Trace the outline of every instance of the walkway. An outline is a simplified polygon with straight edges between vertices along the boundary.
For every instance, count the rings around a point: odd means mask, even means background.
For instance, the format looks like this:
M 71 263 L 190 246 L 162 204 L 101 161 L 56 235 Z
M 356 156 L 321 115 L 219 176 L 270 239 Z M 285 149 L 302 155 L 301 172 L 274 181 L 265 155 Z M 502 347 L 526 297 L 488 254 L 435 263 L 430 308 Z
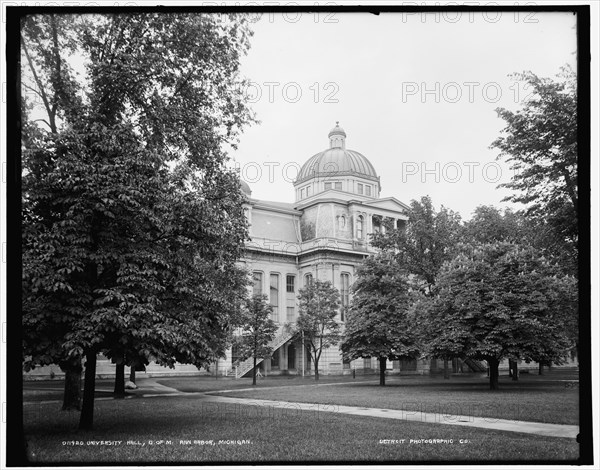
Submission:
M 151 380 L 144 381 L 144 389 L 153 388 L 160 393 L 148 394 L 143 393 L 142 397 L 159 396 L 196 396 L 204 402 L 253 406 L 268 407 L 284 410 L 290 413 L 294 410 L 301 411 L 332 413 L 339 413 L 351 415 L 421 422 L 425 423 L 464 426 L 553 437 L 576 438 L 579 432 L 579 426 L 536 422 L 510 420 L 486 417 L 451 415 L 404 410 L 369 408 L 339 405 L 328 405 L 312 403 L 287 402 L 268 400 L 227 397 L 220 395 L 229 392 L 239 392 L 245 390 L 258 390 L 256 389 L 219 390 L 212 392 L 201 392 L 185 393 L 159 384 Z M 281 387 L 267 387 L 271 388 L 283 388 Z
M 520 421 L 483 417 L 451 415 L 405 410 L 368 408 L 339 405 L 327 405 L 310 403 L 288 402 L 281 402 L 268 400 L 239 398 L 205 395 L 206 401 L 213 402 L 279 408 L 288 411 L 294 410 L 316 412 L 340 413 L 358 416 L 414 421 L 426 423 L 465 426 L 475 427 L 496 430 L 522 433 L 553 437 L 576 438 L 579 432 L 579 426 L 547 423 Z

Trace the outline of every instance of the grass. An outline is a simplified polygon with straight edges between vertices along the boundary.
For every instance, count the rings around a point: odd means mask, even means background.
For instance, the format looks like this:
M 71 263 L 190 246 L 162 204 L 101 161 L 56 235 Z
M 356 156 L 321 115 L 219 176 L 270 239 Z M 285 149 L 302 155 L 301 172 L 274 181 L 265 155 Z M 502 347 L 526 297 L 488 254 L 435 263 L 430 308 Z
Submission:
M 572 387 L 568 387 L 566 382 L 536 376 L 523 378 L 516 382 L 511 381 L 508 377 L 502 377 L 499 390 L 491 392 L 486 381 L 479 378 L 453 378 L 449 381 L 438 378 L 425 378 L 409 376 L 388 380 L 385 387 L 372 383 L 358 382 L 351 385 L 338 385 L 316 386 L 307 391 L 306 387 L 286 388 L 274 388 L 252 391 L 227 392 L 227 396 L 246 398 L 258 398 L 268 400 L 393 409 L 442 414 L 478 416 L 514 420 L 564 424 L 579 424 L 579 389 Z
M 36 463 L 69 462 L 214 462 L 369 461 L 478 461 L 537 460 L 560 461 L 577 459 L 579 450 L 575 439 L 552 438 L 474 428 L 351 416 L 333 413 L 303 412 L 281 409 L 259 409 L 244 405 L 206 403 L 197 395 L 179 397 L 132 398 L 96 402 L 95 431 L 76 431 L 78 413 L 59 412 L 57 403 L 37 403 L 26 405 L 24 420 L 29 459 Z M 453 443 L 410 443 L 411 439 L 452 439 Z M 92 441 L 122 441 L 119 446 L 88 445 Z M 405 439 L 405 443 L 382 444 L 381 439 Z M 312 389 L 334 391 L 337 385 Z M 197 443 L 193 441 L 212 441 L 214 445 Z M 68 445 L 77 440 L 84 445 Z M 129 440 L 140 444 L 127 444 Z

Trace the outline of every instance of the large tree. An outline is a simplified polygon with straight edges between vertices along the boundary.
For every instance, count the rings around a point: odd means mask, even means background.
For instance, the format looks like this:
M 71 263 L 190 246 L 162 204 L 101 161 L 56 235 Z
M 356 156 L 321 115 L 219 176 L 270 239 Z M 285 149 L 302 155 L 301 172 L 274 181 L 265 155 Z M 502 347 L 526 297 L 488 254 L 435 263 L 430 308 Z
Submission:
M 248 299 L 245 303 L 245 309 L 242 326 L 242 334 L 238 338 L 238 343 L 240 360 L 244 360 L 253 357 L 252 384 L 256 386 L 257 359 L 262 359 L 271 357 L 273 349 L 269 344 L 274 338 L 278 328 L 276 323 L 270 317 L 274 308 L 268 302 L 268 297 L 265 295 L 257 294 Z
M 577 134 L 577 76 L 571 68 L 565 66 L 556 79 L 541 78 L 531 72 L 515 74 L 514 78 L 526 84 L 528 94 L 519 110 L 513 111 L 502 108 L 497 109 L 498 116 L 507 122 L 502 135 L 492 143 L 492 147 L 501 151 L 499 157 L 509 162 L 514 173 L 510 182 L 502 185 L 515 191 L 506 200 L 527 204 L 526 215 L 540 220 L 539 226 L 547 226 L 553 233 L 554 243 L 558 244 L 557 252 L 567 252 L 571 258 L 577 259 L 578 247 L 578 182 L 577 159 L 578 155 Z M 570 264 L 569 268 L 573 274 L 577 273 L 576 264 Z
M 412 200 L 408 212 L 408 220 L 405 227 L 373 235 L 372 242 L 376 248 L 394 252 L 397 264 L 408 271 L 411 287 L 414 291 L 426 296 L 430 296 L 437 280 L 438 273 L 443 263 L 451 259 L 454 255 L 456 246 L 461 236 L 461 222 L 460 215 L 442 205 L 437 211 L 430 197 L 426 195 L 419 200 Z M 444 365 L 444 377 L 449 379 L 448 357 L 443 355 Z M 426 339 L 421 330 L 414 329 L 415 334 L 419 337 L 420 342 Z M 420 321 L 412 321 L 416 325 Z
M 349 360 L 360 358 L 378 357 L 380 366 L 380 385 L 385 385 L 386 361 L 402 358 L 416 358 L 419 353 L 412 326 L 407 316 L 412 302 L 407 273 L 400 267 L 391 253 L 385 251 L 370 257 L 358 268 L 357 278 L 352 287 L 354 293 L 350 309 L 347 315 L 341 348 L 345 358 Z
M 234 312 L 245 293 L 246 276 L 236 265 L 247 236 L 239 180 L 226 166 L 225 144 L 234 145 L 241 128 L 252 119 L 244 103 L 238 73 L 240 56 L 247 51 L 249 32 L 245 18 L 237 16 L 144 13 L 103 15 L 41 15 L 24 17 L 21 32 L 23 92 L 37 99 L 23 100 L 22 158 L 23 162 L 23 315 L 25 368 L 55 363 L 77 372 L 85 359 L 85 386 L 80 428 L 92 428 L 96 354 L 103 353 L 117 363 L 130 365 L 153 360 L 167 367 L 182 362 L 203 366 L 224 354 Z
M 376 248 L 395 251 L 397 262 L 411 273 L 415 282 L 414 287 L 426 294 L 430 293 L 436 281 L 437 274 L 443 263 L 451 258 L 455 244 L 459 241 L 460 229 L 460 215 L 443 206 L 436 210 L 430 197 L 425 195 L 419 201 L 415 200 L 411 201 L 406 227 L 373 235 L 372 243 Z
M 299 291 L 299 315 L 295 327 L 296 332 L 300 333 L 309 346 L 315 370 L 315 380 L 319 380 L 319 361 L 323 351 L 338 344 L 340 340 L 340 326 L 336 319 L 340 308 L 340 295 L 338 290 L 328 281 L 315 280 Z
M 560 268 L 550 262 L 535 248 L 509 243 L 494 243 L 462 246 L 463 252 L 442 267 L 433 296 L 422 303 L 418 313 L 427 329 L 429 340 L 427 346 L 432 355 L 464 355 L 470 358 L 487 361 L 490 368 L 490 389 L 498 389 L 498 365 L 503 358 L 516 358 L 535 361 L 550 360 L 560 363 L 572 346 L 572 341 L 567 332 L 567 325 L 577 308 L 576 282 L 572 276 L 561 274 Z

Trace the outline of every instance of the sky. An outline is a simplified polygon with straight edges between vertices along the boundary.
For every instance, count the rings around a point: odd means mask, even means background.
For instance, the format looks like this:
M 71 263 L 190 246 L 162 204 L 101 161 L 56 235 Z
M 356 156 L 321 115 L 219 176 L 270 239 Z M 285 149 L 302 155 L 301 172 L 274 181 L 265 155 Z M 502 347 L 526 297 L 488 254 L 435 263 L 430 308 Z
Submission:
M 568 13 L 465 12 L 425 13 L 385 13 L 378 15 L 364 13 L 269 13 L 253 16 L 251 49 L 242 62 L 241 71 L 251 82 L 245 90 L 251 106 L 260 121 L 244 131 L 237 149 L 230 153 L 241 176 L 251 186 L 253 198 L 286 202 L 294 202 L 293 181 L 301 165 L 313 155 L 329 147 L 328 133 L 338 121 L 347 134 L 346 147 L 361 153 L 371 161 L 381 178 L 381 197 L 395 197 L 405 203 L 429 194 L 437 208 L 442 205 L 460 213 L 463 219 L 469 219 L 474 209 L 481 204 L 518 208 L 523 207 L 500 201 L 510 193 L 497 185 L 510 180 L 512 173 L 505 161 L 495 159 L 499 152 L 488 147 L 500 134 L 504 126 L 494 109 L 501 107 L 517 110 L 520 102 L 529 92 L 525 83 L 509 78 L 512 73 L 529 70 L 542 77 L 554 77 L 566 63 L 576 69 L 576 18 Z

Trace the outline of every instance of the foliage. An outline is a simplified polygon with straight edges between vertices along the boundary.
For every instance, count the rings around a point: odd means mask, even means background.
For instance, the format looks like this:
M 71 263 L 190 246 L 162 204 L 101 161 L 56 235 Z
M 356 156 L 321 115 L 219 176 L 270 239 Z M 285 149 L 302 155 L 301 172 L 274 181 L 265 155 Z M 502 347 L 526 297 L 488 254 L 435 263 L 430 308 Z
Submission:
M 391 360 L 406 357 L 412 358 L 417 357 L 419 352 L 414 332 L 408 317 L 408 313 L 412 300 L 407 273 L 399 267 L 393 255 L 388 252 L 382 252 L 369 258 L 358 268 L 357 278 L 353 285 L 353 295 L 351 307 L 348 313 L 341 350 L 347 360 L 373 357 L 386 358 Z
M 541 78 L 530 72 L 515 74 L 514 78 L 525 82 L 531 91 L 530 98 L 522 103 L 522 108 L 515 112 L 502 108 L 497 109 L 498 116 L 507 123 L 502 135 L 491 144 L 500 151 L 499 158 L 505 158 L 511 165 L 514 175 L 511 181 L 502 186 L 517 191 L 505 199 L 528 204 L 526 214 L 545 221 L 553 228 L 554 238 L 561 242 L 562 250 L 568 251 L 572 257 L 577 258 L 578 224 L 578 182 L 577 161 L 578 154 L 577 137 L 577 74 L 568 67 L 563 67 L 556 80 Z
M 299 290 L 299 314 L 296 324 L 296 331 L 302 334 L 311 351 L 311 355 L 315 368 L 315 380 L 319 379 L 318 364 L 323 350 L 335 345 L 340 341 L 340 326 L 336 319 L 340 306 L 340 293 L 329 281 L 321 281 L 317 279 L 310 283 L 304 288 Z
M 574 318 L 573 311 L 577 309 L 577 295 L 575 278 L 561 274 L 559 268 L 549 262 L 534 248 L 508 243 L 497 242 L 488 244 L 463 246 L 463 252 L 443 266 L 432 298 L 421 302 L 418 312 L 428 340 L 427 350 L 433 356 L 452 356 L 461 355 L 494 363 L 506 357 L 537 361 L 548 360 L 560 363 L 573 344 L 567 332 L 569 322 Z
M 274 308 L 268 302 L 268 297 L 265 295 L 257 294 L 248 299 L 245 304 L 245 309 L 242 326 L 242 334 L 238 339 L 237 345 L 239 349 L 240 360 L 243 361 L 251 357 L 254 358 L 254 369 L 256 366 L 256 359 L 263 359 L 272 356 L 273 348 L 268 344 L 274 339 L 278 326 L 270 317 Z M 253 383 L 256 384 L 256 376 L 254 372 L 253 377 Z
M 442 206 L 437 212 L 429 195 L 419 201 L 411 200 L 408 223 L 405 230 L 401 229 L 394 230 L 374 235 L 372 243 L 377 248 L 396 251 L 398 265 L 406 267 L 409 273 L 414 275 L 415 287 L 428 294 L 435 285 L 437 274 L 444 261 L 451 258 L 453 248 L 459 239 L 460 215 Z
M 23 17 L 22 26 L 23 86 L 38 102 L 24 101 L 22 150 L 23 168 L 23 300 L 24 356 L 26 368 L 85 356 L 92 368 L 96 353 L 102 352 L 117 362 L 138 363 L 153 360 L 170 367 L 178 361 L 203 366 L 224 354 L 228 335 L 245 292 L 246 275 L 236 264 L 248 234 L 241 204 L 245 199 L 236 175 L 225 167 L 227 157 L 221 145 L 235 142 L 242 126 L 253 120 L 240 92 L 239 61 L 247 49 L 249 32 L 245 18 L 233 16 L 143 13 L 122 15 L 44 15 Z M 83 59 L 84 70 L 77 70 L 75 58 Z

